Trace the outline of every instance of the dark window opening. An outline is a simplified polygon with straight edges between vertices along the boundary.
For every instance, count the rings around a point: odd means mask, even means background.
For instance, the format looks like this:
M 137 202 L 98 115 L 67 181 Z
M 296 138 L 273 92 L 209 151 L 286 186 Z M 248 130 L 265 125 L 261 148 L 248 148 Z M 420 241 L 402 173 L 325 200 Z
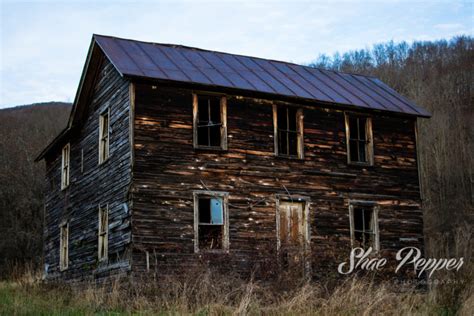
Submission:
M 369 142 L 367 135 L 367 125 L 368 119 L 364 117 L 349 117 L 348 123 L 349 125 L 349 153 L 351 162 L 357 162 L 366 163 L 368 162 L 367 151 L 367 146 Z
M 222 249 L 223 247 L 224 218 L 223 200 L 220 198 L 204 197 L 200 197 L 198 201 L 199 221 L 198 225 L 199 247 L 201 249 Z
M 298 156 L 298 134 L 297 113 L 297 109 L 290 107 L 277 107 L 277 122 L 278 152 L 280 155 L 293 156 Z
M 354 207 L 353 213 L 354 221 L 354 241 L 356 242 L 356 246 L 366 249 L 370 247 L 374 248 L 375 228 L 373 208 Z
M 208 96 L 198 96 L 198 111 L 197 134 L 197 138 L 198 146 L 215 147 L 221 147 L 221 133 L 222 125 L 221 112 L 220 97 Z

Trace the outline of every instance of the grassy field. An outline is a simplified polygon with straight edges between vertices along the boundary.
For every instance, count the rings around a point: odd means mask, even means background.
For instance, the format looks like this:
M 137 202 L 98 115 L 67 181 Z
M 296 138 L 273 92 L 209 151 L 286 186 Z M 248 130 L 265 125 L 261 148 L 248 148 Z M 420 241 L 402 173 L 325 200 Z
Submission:
M 330 289 L 326 286 L 314 283 L 272 284 L 243 280 L 233 277 L 203 273 L 181 279 L 168 279 L 157 282 L 150 281 L 133 284 L 126 284 L 115 282 L 105 286 L 89 285 L 80 289 L 56 285 L 45 285 L 30 276 L 10 281 L 0 282 L 0 315 L 262 315 L 445 315 L 472 315 L 474 308 L 474 296 L 467 286 L 454 303 L 436 292 L 421 292 L 408 288 L 401 289 L 390 282 L 383 283 L 370 281 L 365 279 L 349 279 Z

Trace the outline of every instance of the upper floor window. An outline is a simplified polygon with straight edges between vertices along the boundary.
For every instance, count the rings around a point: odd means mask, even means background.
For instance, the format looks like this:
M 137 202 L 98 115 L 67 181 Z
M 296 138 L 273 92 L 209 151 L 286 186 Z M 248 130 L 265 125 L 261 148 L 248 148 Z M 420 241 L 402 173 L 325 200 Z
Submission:
M 378 206 L 367 204 L 351 204 L 349 207 L 350 215 L 351 241 L 352 247 L 360 247 L 367 250 L 370 246 L 375 251 L 379 251 L 379 241 L 378 218 Z
M 61 189 L 65 189 L 69 186 L 70 170 L 70 144 L 68 143 L 63 147 L 62 152 L 62 158 L 61 179 Z
M 352 114 L 346 114 L 345 116 L 347 151 L 347 155 L 348 163 L 369 165 L 373 165 L 373 152 L 372 129 L 372 123 L 370 117 Z
M 274 124 L 275 154 L 279 156 L 294 157 L 302 159 L 303 157 L 303 118 L 302 109 L 298 109 L 293 107 L 279 106 L 274 105 L 273 110 Z
M 109 136 L 110 114 L 108 109 L 100 115 L 99 130 L 99 164 L 100 164 L 107 160 L 109 156 Z
M 194 144 L 195 148 L 223 149 L 227 149 L 227 134 L 226 111 L 226 99 L 224 96 L 202 95 L 193 94 L 193 106 Z
M 227 193 L 219 192 L 206 192 L 200 193 L 195 193 L 194 198 L 195 226 L 195 252 L 202 250 L 227 250 L 229 242 L 228 232 L 229 230 L 227 204 Z
M 68 268 L 68 250 L 69 230 L 69 226 L 68 222 L 63 222 L 60 226 L 60 270 L 64 270 Z
M 99 214 L 98 219 L 99 217 L 98 234 L 98 257 L 99 261 L 107 260 L 108 255 L 108 204 L 104 205 L 99 205 Z

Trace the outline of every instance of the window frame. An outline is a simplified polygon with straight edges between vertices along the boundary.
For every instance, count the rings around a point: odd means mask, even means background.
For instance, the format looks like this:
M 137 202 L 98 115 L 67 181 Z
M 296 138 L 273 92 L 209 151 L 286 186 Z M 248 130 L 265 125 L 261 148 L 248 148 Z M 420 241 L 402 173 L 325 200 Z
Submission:
M 205 252 L 229 252 L 229 221 L 228 202 L 229 194 L 228 192 L 214 191 L 193 191 L 194 213 L 194 253 Z M 200 249 L 199 244 L 199 228 L 200 224 L 199 219 L 199 200 L 201 197 L 218 198 L 222 198 L 223 218 L 223 225 L 215 224 L 210 224 L 216 226 L 223 226 L 222 245 L 222 249 Z
M 67 188 L 70 184 L 70 151 L 71 153 L 70 147 L 70 143 L 67 143 L 62 149 L 62 153 L 61 158 L 62 156 L 61 163 L 61 190 L 63 190 Z
M 108 203 L 103 205 L 99 205 L 98 220 L 98 258 L 99 262 L 107 261 L 108 257 L 108 250 L 109 228 L 109 207 Z M 104 227 L 103 222 L 103 213 L 105 212 L 106 225 Z M 106 231 L 102 231 L 103 225 L 105 230 Z M 104 255 L 102 256 L 102 252 Z
M 354 209 L 358 207 L 365 208 L 372 208 L 372 222 L 373 228 L 371 233 L 374 237 L 373 240 L 373 244 L 363 249 L 366 250 L 370 247 L 372 247 L 372 252 L 376 253 L 380 251 L 380 241 L 379 222 L 379 218 L 380 206 L 376 203 L 372 201 L 349 201 L 349 212 L 350 228 L 351 248 L 353 249 L 356 243 L 355 238 L 355 220 L 354 216 L 355 214 Z M 361 233 L 364 234 L 368 232 L 362 231 Z
M 296 121 L 297 151 L 296 155 L 283 154 L 279 152 L 279 132 L 280 130 L 278 126 L 278 107 L 287 109 L 292 106 L 286 105 L 281 105 L 273 104 L 273 115 L 274 137 L 274 152 L 275 156 L 280 157 L 292 159 L 304 159 L 304 121 L 303 108 L 299 107 L 296 107 Z M 288 119 L 288 113 L 287 115 L 287 121 Z
M 345 124 L 346 140 L 347 162 L 349 165 L 372 166 L 374 165 L 374 152 L 372 118 L 371 116 L 359 113 L 349 112 L 344 112 Z M 351 138 L 350 131 L 350 117 L 361 118 L 366 118 L 365 135 L 365 147 L 366 161 L 355 161 L 351 160 L 350 141 L 355 138 Z
M 110 108 L 108 108 L 101 112 L 99 119 L 99 157 L 98 164 L 100 165 L 107 161 L 110 157 Z M 104 126 L 105 116 L 107 116 L 107 133 L 105 138 L 104 136 Z M 104 138 L 106 139 L 105 144 L 104 143 Z M 105 157 L 104 152 L 106 152 L 106 156 Z
M 228 150 L 227 137 L 227 96 L 220 94 L 194 92 L 192 93 L 193 105 L 193 147 L 196 149 L 219 150 Z M 220 98 L 220 116 L 221 120 L 220 133 L 220 146 L 212 146 L 200 145 L 198 139 L 199 110 L 199 97 L 209 97 Z
M 60 237 L 59 242 L 59 265 L 60 271 L 63 271 L 68 269 L 69 263 L 69 222 L 67 221 L 63 221 L 59 226 L 59 233 Z M 66 234 L 66 237 L 64 237 L 64 234 Z

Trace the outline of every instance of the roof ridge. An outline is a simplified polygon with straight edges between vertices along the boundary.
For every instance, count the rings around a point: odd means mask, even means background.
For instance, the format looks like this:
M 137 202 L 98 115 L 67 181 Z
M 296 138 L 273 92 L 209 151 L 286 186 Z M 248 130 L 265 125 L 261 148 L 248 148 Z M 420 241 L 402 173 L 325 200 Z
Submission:
M 296 66 L 325 71 L 336 73 L 351 75 L 359 76 L 363 77 L 379 79 L 378 77 L 356 73 L 340 71 L 329 69 L 317 67 L 291 62 L 279 60 L 247 55 L 219 51 L 190 46 L 180 44 L 166 43 L 160 43 L 140 40 L 120 37 L 108 35 L 96 34 L 94 32 L 93 37 L 98 36 L 134 42 L 138 42 L 147 44 L 164 46 L 168 47 L 190 49 L 199 51 L 208 52 L 243 57 L 257 59 L 274 62 L 285 64 L 296 65 Z

